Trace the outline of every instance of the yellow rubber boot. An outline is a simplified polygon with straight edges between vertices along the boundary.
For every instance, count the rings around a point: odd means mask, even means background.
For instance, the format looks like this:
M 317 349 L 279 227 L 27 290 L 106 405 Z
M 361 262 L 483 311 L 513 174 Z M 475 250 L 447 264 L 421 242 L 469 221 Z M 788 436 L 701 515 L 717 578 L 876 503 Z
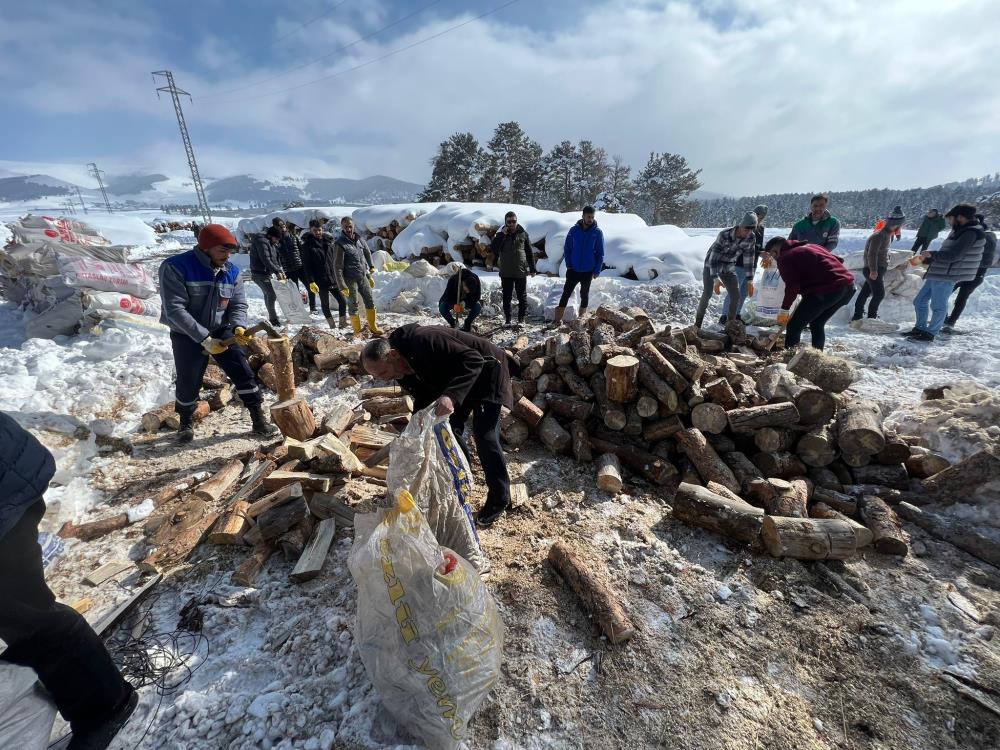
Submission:
M 359 315 L 355 314 L 350 316 L 351 324 L 355 335 L 360 335 L 362 330 L 362 324 Z
M 375 336 L 379 336 L 383 335 L 383 331 L 378 326 L 376 320 L 376 311 L 373 309 L 368 309 L 366 310 L 368 326 L 370 333 Z

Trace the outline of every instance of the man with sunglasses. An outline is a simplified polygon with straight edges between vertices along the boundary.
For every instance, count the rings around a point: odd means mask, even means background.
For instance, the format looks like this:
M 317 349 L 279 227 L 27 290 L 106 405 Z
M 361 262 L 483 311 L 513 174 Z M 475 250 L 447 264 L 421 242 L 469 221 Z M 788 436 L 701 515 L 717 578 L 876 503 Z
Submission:
M 228 259 L 237 248 L 237 240 L 227 228 L 218 224 L 208 224 L 200 230 L 197 247 L 163 261 L 159 270 L 159 281 L 162 304 L 160 322 L 169 327 L 176 374 L 175 393 L 175 409 L 180 418 L 178 442 L 185 443 L 193 441 L 193 416 L 210 354 L 236 386 L 237 393 L 251 414 L 253 432 L 264 437 L 275 436 L 279 430 L 264 416 L 262 391 L 242 349 L 233 343 L 244 337 L 247 320 L 247 303 L 239 268 Z
M 497 259 L 502 289 L 503 310 L 506 326 L 511 324 L 511 309 L 512 295 L 516 291 L 518 302 L 518 325 L 524 325 L 527 309 L 527 275 L 535 276 L 536 271 L 533 250 L 527 233 L 519 223 L 516 214 L 510 210 L 505 216 L 505 225 L 495 236 L 491 244 L 490 251 Z

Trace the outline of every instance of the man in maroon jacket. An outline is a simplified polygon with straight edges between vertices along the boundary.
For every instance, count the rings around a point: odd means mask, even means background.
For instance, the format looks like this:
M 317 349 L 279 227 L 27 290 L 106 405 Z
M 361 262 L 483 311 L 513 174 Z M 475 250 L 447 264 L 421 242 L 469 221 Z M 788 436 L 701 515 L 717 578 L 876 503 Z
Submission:
M 813 347 L 822 350 L 825 344 L 825 324 L 837 310 L 849 302 L 855 292 L 853 275 L 844 265 L 841 259 L 822 246 L 775 236 L 766 245 L 763 251 L 775 257 L 779 272 L 785 284 L 785 294 L 778 320 L 779 325 L 786 325 L 785 346 L 791 348 L 799 344 L 802 331 L 806 325 L 810 326 Z M 799 293 L 803 296 L 794 313 L 789 317 L 789 310 Z

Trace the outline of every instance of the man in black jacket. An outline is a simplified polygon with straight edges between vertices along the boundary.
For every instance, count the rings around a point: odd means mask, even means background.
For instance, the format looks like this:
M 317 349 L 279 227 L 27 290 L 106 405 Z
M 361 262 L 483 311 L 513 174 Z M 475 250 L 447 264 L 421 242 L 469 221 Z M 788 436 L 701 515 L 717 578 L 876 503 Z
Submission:
M 415 411 L 436 403 L 436 414 L 441 417 L 450 415 L 450 423 L 467 458 L 470 454 L 464 439 L 465 425 L 471 413 L 476 447 L 486 479 L 488 494 L 486 502 L 478 515 L 478 522 L 484 526 L 492 524 L 507 510 L 510 502 L 510 479 L 500 440 L 501 407 L 511 408 L 513 404 L 507 354 L 488 340 L 464 332 L 444 327 L 410 324 L 396 329 L 388 337 L 373 340 L 363 349 L 362 362 L 367 371 L 379 380 L 396 380 L 402 388 L 413 396 Z
M 467 317 L 463 326 L 464 331 L 471 332 L 473 322 L 482 311 L 481 298 L 481 285 L 479 277 L 471 270 L 460 266 L 458 271 L 449 278 L 445 291 L 439 301 L 439 311 L 449 324 L 450 328 L 457 328 L 457 317 L 464 313 Z
M 309 282 L 304 273 L 301 252 L 301 244 L 296 230 L 293 225 L 288 224 L 282 219 L 277 217 L 272 220 L 272 225 L 280 231 L 279 258 L 286 277 L 297 285 L 301 283 L 309 292 L 310 311 L 315 313 L 315 295 L 308 288 Z
M 490 251 L 496 258 L 501 280 L 503 312 L 506 326 L 511 324 L 511 309 L 512 295 L 516 289 L 518 301 L 518 325 L 522 325 L 525 321 L 527 309 L 527 277 L 536 273 L 533 249 L 527 232 L 518 222 L 517 216 L 512 210 L 505 215 L 505 226 L 497 232 L 491 243 Z
M 46 507 L 42 497 L 56 469 L 52 455 L 31 435 L 6 414 L 0 413 L 0 638 L 8 645 L 0 660 L 33 669 L 73 731 L 69 750 L 102 750 L 107 747 L 134 710 L 138 699 L 135 690 L 125 681 L 99 637 L 80 614 L 70 607 L 59 603 L 45 582 L 41 549 L 38 543 L 38 526 Z
M 309 280 L 310 292 L 319 296 L 322 311 L 330 328 L 344 328 L 348 327 L 347 316 L 347 303 L 337 284 L 334 269 L 335 253 L 334 238 L 323 230 L 323 224 L 318 218 L 309 221 L 309 231 L 303 238 L 301 250 L 305 275 Z M 329 300 L 330 295 L 336 300 L 339 308 L 339 323 L 333 318 Z
M 266 230 L 265 236 L 254 235 L 249 253 L 251 278 L 254 283 L 261 289 L 271 324 L 275 326 L 280 325 L 276 309 L 276 295 L 272 283 L 272 276 L 283 281 L 286 277 L 280 259 L 278 248 L 281 241 L 281 231 L 277 228 L 272 226 Z

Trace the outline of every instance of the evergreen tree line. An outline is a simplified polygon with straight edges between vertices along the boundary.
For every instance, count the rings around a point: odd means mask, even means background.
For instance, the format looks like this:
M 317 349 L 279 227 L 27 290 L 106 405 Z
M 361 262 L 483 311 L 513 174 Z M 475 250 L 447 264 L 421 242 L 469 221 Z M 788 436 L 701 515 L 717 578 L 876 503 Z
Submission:
M 917 228 L 929 208 L 937 208 L 943 213 L 956 204 L 965 202 L 979 205 L 995 221 L 1000 221 L 995 205 L 996 199 L 990 200 L 990 194 L 1000 190 L 1000 172 L 981 177 L 925 188 L 915 188 L 903 190 L 877 189 L 831 192 L 829 210 L 848 228 L 872 228 L 878 220 L 885 217 L 896 205 L 901 206 L 906 217 L 904 228 Z M 699 201 L 692 225 L 703 227 L 722 227 L 734 224 L 745 212 L 760 204 L 768 205 L 767 225 L 777 227 L 788 227 L 808 213 L 811 193 L 781 193 Z
M 422 202 L 445 201 L 493 202 L 520 204 L 564 212 L 577 211 L 590 204 L 604 211 L 638 213 L 649 223 L 689 225 L 700 209 L 688 196 L 700 187 L 698 176 L 701 170 L 692 170 L 684 157 L 675 154 L 652 152 L 644 168 L 633 177 L 631 167 L 619 156 L 609 156 L 606 150 L 588 140 L 578 142 L 562 141 L 546 152 L 540 144 L 526 135 L 518 122 L 499 123 L 487 145 L 482 146 L 473 133 L 456 133 L 440 144 L 431 162 L 433 176 L 419 198 Z

